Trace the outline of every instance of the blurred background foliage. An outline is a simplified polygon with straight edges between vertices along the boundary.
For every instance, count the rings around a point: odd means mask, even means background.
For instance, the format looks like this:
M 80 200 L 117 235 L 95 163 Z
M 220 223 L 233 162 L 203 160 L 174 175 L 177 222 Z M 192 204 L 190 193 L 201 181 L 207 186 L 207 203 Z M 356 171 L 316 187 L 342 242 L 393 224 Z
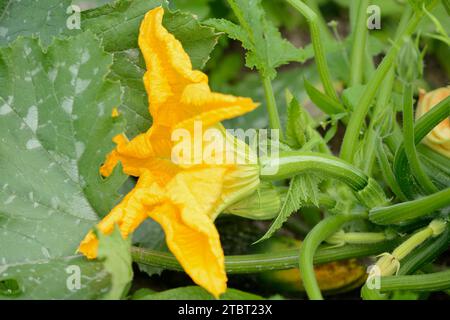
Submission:
M 204 69 L 210 78 L 211 86 L 214 90 L 237 95 L 248 96 L 262 103 L 261 107 L 249 114 L 226 123 L 225 126 L 244 128 L 263 128 L 268 126 L 264 103 L 264 91 L 257 73 L 245 67 L 245 55 L 240 43 L 229 39 L 224 35 L 220 39 Z M 322 26 L 327 38 L 327 57 L 337 91 L 341 89 L 348 83 L 350 46 L 349 32 L 350 28 L 349 0 L 305 0 L 304 2 L 321 15 Z M 304 78 L 319 88 L 320 83 L 317 71 L 312 61 L 307 61 L 303 64 L 293 63 L 281 68 L 273 84 L 282 122 L 286 120 L 285 90 L 289 89 L 294 95 L 312 114 L 319 124 L 324 118 L 309 100 L 304 87 Z M 420 27 L 422 48 L 426 48 L 425 65 L 425 82 L 419 85 L 428 90 L 449 82 L 450 66 L 450 49 L 448 45 L 429 36 L 436 30 L 431 19 L 425 19 Z M 308 47 L 310 43 L 309 29 L 306 20 L 284 0 L 262 0 L 267 16 L 282 32 L 285 37 L 298 47 Z M 376 61 L 379 62 L 379 57 L 389 45 L 398 24 L 398 19 L 405 7 L 406 0 L 372 0 L 371 4 L 378 5 L 381 9 L 381 30 L 371 30 L 369 37 L 370 50 Z M 223 18 L 233 21 L 237 21 L 226 0 L 169 0 L 169 7 L 174 10 L 180 10 L 194 14 L 200 22 L 212 18 Z M 83 11 L 115 1 L 111 0 L 74 0 L 73 4 L 79 5 Z M 432 13 L 441 21 L 445 21 L 444 28 L 450 34 L 450 20 L 442 6 L 438 6 Z

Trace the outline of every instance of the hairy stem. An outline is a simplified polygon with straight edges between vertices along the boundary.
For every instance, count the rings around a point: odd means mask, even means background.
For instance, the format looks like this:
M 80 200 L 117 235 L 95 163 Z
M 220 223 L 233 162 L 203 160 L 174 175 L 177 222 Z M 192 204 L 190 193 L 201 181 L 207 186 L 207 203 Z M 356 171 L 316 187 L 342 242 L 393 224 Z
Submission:
M 266 77 L 262 77 L 263 86 L 265 94 L 266 101 L 269 118 L 269 124 L 271 129 L 279 130 L 279 135 L 280 139 L 283 139 L 283 133 L 276 103 L 275 95 L 274 94 L 272 84 L 270 78 Z
M 306 4 L 299 0 L 285 0 L 289 3 L 297 10 L 306 18 L 308 22 L 310 27 L 311 37 L 315 55 L 315 60 L 324 89 L 326 94 L 334 100 L 338 101 L 338 96 L 336 91 L 334 87 L 330 71 L 328 65 L 324 48 L 323 37 L 321 33 L 320 22 L 319 16 L 310 8 Z
M 355 26 L 351 29 L 355 31 L 354 32 L 352 42 L 352 48 L 350 60 L 350 81 L 349 85 L 352 86 L 362 84 L 364 72 L 364 68 L 363 65 L 366 52 L 367 26 L 366 26 L 367 8 L 369 4 L 369 0 L 358 0 L 358 7 L 356 17 Z
M 274 252 L 257 254 L 230 256 L 225 256 L 225 269 L 228 274 L 239 274 L 256 273 L 265 271 L 290 269 L 298 266 L 299 248 Z M 377 243 L 370 246 L 360 245 L 347 245 L 339 248 L 326 246 L 319 248 L 314 256 L 313 264 L 321 264 L 335 261 L 368 256 L 375 255 L 391 250 L 398 244 L 398 240 L 394 240 Z M 176 271 L 183 271 L 182 267 L 171 253 L 136 247 L 131 247 L 132 258 L 134 262 L 141 263 L 153 267 L 166 269 Z

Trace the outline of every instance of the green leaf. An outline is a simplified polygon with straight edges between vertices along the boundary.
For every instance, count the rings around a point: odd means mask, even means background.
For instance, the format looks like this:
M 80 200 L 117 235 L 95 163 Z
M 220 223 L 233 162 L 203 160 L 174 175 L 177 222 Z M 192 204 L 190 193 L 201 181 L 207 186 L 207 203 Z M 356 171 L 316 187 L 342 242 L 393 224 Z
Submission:
M 148 100 L 142 79 L 145 72 L 145 64 L 142 56 L 138 48 L 138 40 L 139 28 L 145 14 L 150 10 L 162 4 L 166 6 L 166 1 L 160 0 L 122 0 L 82 13 L 82 29 L 91 31 L 101 38 L 106 50 L 114 54 L 114 61 L 111 78 L 120 81 L 124 89 L 123 103 L 119 106 L 119 111 L 127 121 L 126 133 L 129 139 L 146 130 L 151 126 L 151 118 L 148 111 Z M 166 10 L 163 22 L 164 26 L 179 40 L 190 57 L 194 68 L 198 69 L 203 67 L 206 63 L 212 50 L 216 45 L 219 35 L 215 33 L 213 28 L 202 26 L 192 14 L 184 13 L 179 11 L 173 12 Z
M 111 288 L 107 294 L 102 298 L 110 300 L 115 299 L 120 299 L 124 297 L 128 291 L 133 277 L 131 251 L 130 253 L 131 239 L 124 240 L 118 227 L 116 226 L 112 234 L 107 235 L 97 232 L 97 236 L 99 240 L 98 255 L 98 259 L 102 261 L 105 269 L 111 276 Z
M 304 117 L 303 111 L 295 97 L 291 97 L 291 101 L 288 105 L 287 115 L 286 136 L 285 140 L 288 145 L 292 148 L 296 149 L 300 149 L 306 142 L 307 137 L 305 136 Z
M 327 95 L 323 93 L 317 89 L 306 79 L 304 81 L 306 91 L 307 91 L 308 95 L 314 104 L 319 108 L 325 113 L 329 115 L 339 113 L 345 111 L 344 107 L 338 102 Z
M 282 206 L 279 214 L 270 227 L 266 234 L 257 241 L 258 242 L 268 239 L 278 230 L 279 230 L 291 215 L 294 212 L 300 209 L 302 205 L 302 202 L 298 196 L 301 192 L 301 176 L 299 175 L 291 179 L 288 191 L 284 202 Z
M 182 44 L 184 49 L 189 55 L 191 59 L 193 67 L 196 69 L 202 69 L 210 58 L 210 54 L 216 45 L 220 34 L 216 33 L 213 28 L 204 25 L 198 22 L 198 20 L 191 14 L 178 11 L 166 13 L 163 22 L 168 31 L 175 35 L 175 36 Z
M 70 39 L 56 41 L 44 52 L 37 39 L 19 38 L 9 48 L 0 48 L 0 160 L 0 241 L 2 245 L 0 256 L 0 268 L 11 273 L 26 267 L 34 268 L 35 263 L 46 264 L 50 270 L 63 260 L 73 255 L 79 243 L 88 231 L 98 221 L 98 216 L 108 213 L 120 198 L 116 192 L 126 177 L 118 167 L 110 178 L 103 180 L 98 170 L 106 155 L 113 147 L 112 138 L 124 129 L 122 118 L 112 119 L 111 114 L 113 107 L 120 104 L 121 89 L 119 84 L 105 80 L 112 62 L 111 56 L 103 51 L 98 40 L 89 32 Z M 54 297 L 64 297 L 67 289 L 63 280 L 60 294 L 55 293 Z M 24 279 L 20 286 L 27 288 L 33 280 Z M 39 290 L 33 294 L 39 295 Z
M 66 300 L 89 299 L 97 299 L 102 297 L 111 288 L 110 275 L 105 271 L 101 262 L 87 260 L 83 257 L 77 256 L 67 256 L 62 258 L 45 259 L 14 264 L 0 265 L 0 300 L 5 299 L 24 299 L 28 300 L 43 299 L 62 299 Z M 80 275 L 80 288 L 72 286 L 76 284 L 78 275 Z
M 176 9 L 191 13 L 195 15 L 200 19 L 203 19 L 209 16 L 211 9 L 209 5 L 210 0 L 173 0 L 169 3 Z
M 148 292 L 146 288 L 143 295 L 139 290 L 131 297 L 135 300 L 216 300 L 213 296 L 202 288 L 195 286 L 189 286 L 187 287 L 183 287 L 156 293 Z M 262 300 L 264 299 L 260 296 L 234 289 L 228 289 L 222 296 L 221 294 L 220 300 Z
M 248 51 L 246 57 L 246 65 L 250 68 L 255 68 L 261 72 L 263 76 L 273 79 L 276 75 L 276 68 L 293 61 L 304 62 L 308 57 L 305 50 L 295 47 L 288 41 L 283 39 L 277 28 L 266 18 L 265 13 L 261 5 L 261 0 L 227 0 L 239 21 L 239 25 L 233 23 L 224 19 L 212 19 L 205 21 L 206 24 L 214 27 L 218 30 L 226 33 L 231 38 L 242 42 L 243 47 Z
M 14 0 L 0 0 L 0 45 L 3 46 L 13 41 L 19 36 L 39 36 L 44 46 L 50 45 L 52 37 L 61 34 L 66 28 L 66 21 L 70 15 L 66 13 L 71 2 L 70 0 L 41 0 L 37 1 L 31 0 L 24 0 L 20 1 Z
M 320 192 L 318 186 L 321 180 L 316 176 L 312 174 L 304 174 L 299 176 L 297 183 L 300 184 L 298 188 L 299 192 L 297 196 L 302 203 L 310 203 L 319 208 L 319 194 Z
M 98 35 L 102 39 L 102 43 L 106 51 L 111 52 L 116 52 L 138 47 L 138 33 L 141 22 L 147 12 L 156 7 L 166 3 L 164 0 L 121 0 L 93 9 L 82 12 L 82 22 L 81 26 L 83 31 L 88 30 Z
M 286 128 L 286 137 L 285 139 L 290 148 L 305 151 L 315 151 L 328 153 L 328 148 L 326 145 L 325 141 L 317 130 L 315 129 L 316 123 L 308 112 L 308 111 L 303 108 L 295 97 L 287 90 L 288 110 L 288 116 Z

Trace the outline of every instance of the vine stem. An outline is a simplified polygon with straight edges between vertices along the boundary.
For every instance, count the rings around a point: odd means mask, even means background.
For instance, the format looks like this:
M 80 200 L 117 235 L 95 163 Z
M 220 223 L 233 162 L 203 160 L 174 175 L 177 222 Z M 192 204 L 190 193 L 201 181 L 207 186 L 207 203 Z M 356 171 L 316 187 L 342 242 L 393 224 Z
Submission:
M 395 61 L 399 50 L 402 45 L 403 38 L 412 35 L 415 31 L 424 14 L 423 12 L 416 12 L 404 30 L 400 34 L 379 66 L 371 79 L 368 83 L 357 104 L 357 107 L 352 114 L 345 133 L 341 150 L 341 158 L 352 163 L 354 160 L 354 154 L 358 147 L 358 143 L 365 118 L 369 110 L 373 100 L 379 88 Z M 434 0 L 430 7 L 436 5 L 438 1 Z
M 396 197 L 402 201 L 407 201 L 408 199 L 404 194 L 398 184 L 385 151 L 383 143 L 381 137 L 377 137 L 376 154 L 379 161 L 379 167 L 382 172 L 384 179 L 389 187 L 396 196 Z
M 349 214 L 347 215 L 341 215 L 329 216 L 316 225 L 308 234 L 304 240 L 300 248 L 299 261 L 299 266 L 304 286 L 309 299 L 314 300 L 321 300 L 323 299 L 314 271 L 314 256 L 320 244 L 340 229 L 343 225 L 345 223 L 353 220 L 365 218 L 366 214 Z
M 438 124 L 450 116 L 450 98 L 449 96 L 431 109 L 416 121 L 414 129 L 414 142 L 416 145 L 420 143 L 423 138 Z M 414 182 L 412 178 L 410 169 L 408 165 L 408 160 L 404 144 L 401 144 L 396 152 L 393 167 L 396 179 L 404 194 L 409 198 L 413 198 L 413 186 Z
M 375 105 L 367 132 L 367 138 L 365 144 L 364 156 L 365 160 L 363 164 L 364 173 L 365 172 L 370 175 L 376 155 L 375 150 L 376 149 L 375 144 L 378 136 L 383 136 L 387 133 L 386 126 L 384 125 L 380 127 L 386 117 L 390 114 L 395 114 L 394 110 L 390 113 L 386 113 L 385 109 L 389 104 L 391 97 L 395 79 L 395 72 L 393 68 L 391 68 L 380 86 Z M 410 6 L 406 6 L 406 8 L 403 12 L 396 32 L 395 39 L 397 39 L 405 28 L 412 14 L 412 9 Z M 391 133 L 390 140 L 394 139 L 396 131 Z M 399 129 L 397 124 L 395 122 L 393 130 Z M 391 152 L 395 152 L 396 148 L 391 148 Z
M 243 255 L 225 256 L 225 269 L 228 274 L 242 274 L 257 273 L 265 271 L 282 270 L 298 267 L 299 252 L 299 248 L 267 253 Z M 316 252 L 313 259 L 313 264 L 320 264 L 353 258 L 364 257 L 375 255 L 391 250 L 399 244 L 399 239 L 375 243 L 370 246 L 357 244 L 352 244 L 339 247 L 332 247 L 328 246 L 320 247 Z M 182 267 L 176 259 L 171 253 L 144 248 L 136 247 L 131 247 L 131 253 L 133 261 L 153 267 L 176 271 L 183 271 Z
M 424 291 L 428 292 L 433 291 L 437 291 L 450 289 L 450 269 L 445 271 L 428 274 L 418 275 L 390 276 L 381 278 L 381 287 L 380 291 L 382 292 L 398 290 Z
M 312 42 L 315 55 L 315 60 L 321 80 L 326 94 L 335 101 L 339 101 L 337 93 L 334 87 L 331 75 L 326 58 L 324 47 L 323 38 L 321 33 L 320 22 L 320 18 L 313 10 L 300 0 L 285 0 L 290 4 L 305 17 L 309 24 Z
M 359 169 L 336 157 L 313 152 L 306 152 L 290 151 L 281 153 L 279 157 L 273 158 L 269 157 L 260 159 L 261 172 L 260 175 L 262 180 L 281 180 L 295 176 L 303 172 L 313 172 L 325 174 L 334 178 L 340 180 L 350 186 L 353 190 L 358 191 L 362 190 L 367 186 L 369 178 Z
M 413 101 L 413 90 L 411 84 L 404 84 L 403 103 L 403 136 L 404 146 L 407 158 L 412 170 L 413 174 L 421 186 L 426 192 L 426 193 L 431 194 L 439 191 L 439 190 L 424 171 L 421 164 L 417 153 L 414 135 L 414 124 Z
M 367 29 L 366 24 L 367 8 L 369 4 L 369 0 L 359 0 L 355 24 L 355 26 L 351 29 L 354 30 L 351 58 L 350 59 L 351 63 L 350 74 L 350 86 L 358 85 L 362 83 L 364 71 L 363 64 L 365 56 L 366 51 L 366 47 Z
M 398 223 L 422 217 L 432 213 L 437 210 L 446 207 L 450 205 L 450 187 L 439 192 L 421 198 L 416 200 L 401 203 L 386 207 L 376 208 L 372 209 L 369 214 L 369 219 L 376 224 L 385 225 Z
M 314 173 L 336 179 L 346 184 L 353 190 L 355 195 L 362 204 L 370 209 L 374 207 L 386 205 L 388 202 L 382 188 L 377 181 L 367 176 L 359 169 L 336 157 L 313 152 L 290 151 L 282 153 L 276 157 L 264 157 L 260 158 L 260 165 L 261 169 L 260 174 L 261 179 L 270 181 L 288 179 L 305 172 Z
M 280 139 L 283 139 L 283 132 L 276 103 L 275 95 L 274 94 L 272 84 L 270 78 L 266 76 L 262 76 L 262 81 L 266 99 L 267 107 L 269 118 L 269 124 L 271 129 L 279 130 L 279 135 Z

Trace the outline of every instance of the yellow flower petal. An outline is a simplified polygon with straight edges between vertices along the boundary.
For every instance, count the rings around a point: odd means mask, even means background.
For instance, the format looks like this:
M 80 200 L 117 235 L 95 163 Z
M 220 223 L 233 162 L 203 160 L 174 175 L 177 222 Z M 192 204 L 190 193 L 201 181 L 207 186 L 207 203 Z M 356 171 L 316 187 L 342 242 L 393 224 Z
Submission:
M 147 65 L 147 71 L 144 77 L 144 82 L 148 95 L 150 112 L 156 124 L 163 125 L 168 127 L 183 126 L 183 123 L 201 119 L 205 127 L 226 119 L 232 118 L 244 114 L 258 107 L 251 99 L 235 97 L 216 93 L 212 93 L 208 85 L 208 78 L 204 73 L 192 69 L 192 65 L 189 57 L 178 40 L 163 27 L 162 22 L 164 12 L 163 8 L 159 7 L 148 12 L 140 28 L 139 45 Z
M 177 167 L 170 160 L 170 151 L 173 144 L 168 140 L 166 130 L 160 130 L 156 127 L 152 127 L 147 133 L 139 135 L 130 142 L 124 135 L 117 135 L 113 140 L 117 146 L 107 157 L 106 161 L 100 169 L 100 173 L 106 177 L 110 175 L 120 160 L 124 172 L 129 175 L 138 177 L 146 171 L 157 173 L 160 180 L 169 181 L 178 171 Z
M 101 220 L 97 226 L 98 231 L 109 235 L 113 230 L 117 224 L 122 235 L 126 239 L 148 216 L 148 212 L 156 205 L 162 202 L 165 196 L 161 189 L 154 181 L 155 180 L 147 173 L 141 177 L 133 190 L 129 192 L 125 198 L 106 216 Z M 97 257 L 98 241 L 92 230 L 82 241 L 77 251 L 82 253 L 87 257 L 91 259 Z
M 450 158 L 450 119 L 447 118 L 435 127 L 423 140 L 424 143 L 434 150 Z M 443 87 L 427 93 L 423 90 L 420 91 L 419 100 L 416 113 L 416 118 L 419 118 L 429 111 L 440 102 L 449 96 L 450 96 L 450 87 Z
M 150 213 L 151 217 L 160 224 L 165 232 L 167 244 L 170 250 L 178 260 L 186 272 L 196 284 L 200 285 L 216 297 L 225 292 L 227 279 L 224 269 L 224 257 L 218 233 L 211 219 L 204 215 L 195 216 L 195 222 L 184 219 L 179 209 L 168 203 L 157 208 Z M 194 223 L 201 223 L 200 227 Z

